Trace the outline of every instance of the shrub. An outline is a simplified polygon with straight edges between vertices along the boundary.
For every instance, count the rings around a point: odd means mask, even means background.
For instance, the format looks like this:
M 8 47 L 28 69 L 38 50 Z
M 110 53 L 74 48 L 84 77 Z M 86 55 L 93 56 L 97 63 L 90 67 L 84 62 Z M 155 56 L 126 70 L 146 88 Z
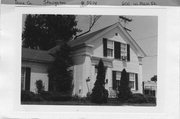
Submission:
M 46 100 L 47 101 L 66 101 L 71 100 L 72 96 L 70 94 L 66 93 L 52 92 L 44 91 L 43 90 L 40 94 L 42 98 Z
M 108 93 L 109 92 L 105 89 L 104 84 L 105 86 L 105 68 L 102 60 L 100 60 L 98 66 L 98 73 L 96 79 L 97 79 L 94 85 L 95 85 L 92 91 L 91 97 L 91 101 L 95 103 L 107 103 Z
M 21 91 L 21 101 L 31 101 L 33 98 L 35 94 L 33 92 L 27 91 Z
M 42 80 L 37 80 L 36 83 L 37 92 L 39 93 L 45 90 L 44 89 L 44 88 Z
M 146 99 L 148 103 L 152 103 L 156 104 L 156 97 L 154 96 L 145 96 Z
M 118 95 L 117 93 L 119 101 L 123 102 L 127 100 L 132 97 L 132 93 L 129 87 L 129 76 L 125 69 L 123 69 L 123 71 L 121 73 L 120 86 L 118 88 Z
M 36 94 L 32 93 L 34 92 L 26 91 L 21 91 L 21 101 L 44 101 L 44 100 L 40 95 Z
M 138 94 L 140 93 L 136 94 L 132 94 L 132 97 L 127 100 L 126 102 L 129 103 L 147 103 L 148 102 L 144 95 L 142 94 Z
M 89 91 L 86 96 L 86 99 L 89 100 L 91 99 L 91 93 Z

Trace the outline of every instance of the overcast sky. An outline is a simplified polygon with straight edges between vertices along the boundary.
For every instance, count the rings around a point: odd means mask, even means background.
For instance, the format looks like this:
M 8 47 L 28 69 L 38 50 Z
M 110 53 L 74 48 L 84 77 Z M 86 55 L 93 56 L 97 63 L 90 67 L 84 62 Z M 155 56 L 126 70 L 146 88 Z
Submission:
M 126 27 L 132 30 L 133 31 L 129 32 L 130 34 L 139 45 L 144 51 L 147 55 L 147 57 L 143 58 L 143 80 L 146 80 L 144 81 L 150 80 L 151 77 L 157 74 L 157 35 L 158 28 L 157 30 L 158 24 L 158 17 L 156 16 L 128 16 L 129 19 L 130 17 L 133 21 L 127 24 Z M 93 28 L 91 32 L 95 31 L 102 28 L 117 22 L 119 21 L 118 16 L 101 16 Z M 78 19 L 78 27 L 84 30 L 86 30 L 89 24 L 89 16 L 79 16 Z

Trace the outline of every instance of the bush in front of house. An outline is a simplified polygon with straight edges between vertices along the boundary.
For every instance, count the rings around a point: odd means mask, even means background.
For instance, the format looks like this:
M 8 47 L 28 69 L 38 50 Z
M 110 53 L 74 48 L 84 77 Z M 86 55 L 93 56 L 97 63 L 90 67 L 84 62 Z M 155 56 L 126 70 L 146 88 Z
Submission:
M 123 71 L 121 73 L 120 86 L 118 88 L 118 92 L 117 97 L 118 95 L 118 100 L 121 102 L 123 102 L 127 100 L 132 97 L 132 93 L 129 87 L 129 76 L 125 69 L 123 69 Z
M 148 103 L 151 103 L 156 104 L 156 97 L 154 96 L 148 96 L 146 95 L 145 97 Z
M 49 101 L 66 101 L 71 100 L 72 96 L 68 93 L 53 92 L 44 91 L 43 90 L 40 94 L 40 95 L 44 100 Z
M 41 93 L 36 94 L 32 92 L 28 91 L 21 91 L 21 101 L 28 102 L 26 101 L 31 101 L 29 102 L 34 101 L 32 102 L 37 101 L 68 101 L 72 99 L 72 96 L 71 95 L 67 93 L 52 92 L 44 91 L 39 92 Z
M 147 99 L 146 98 L 143 94 L 138 93 L 136 94 L 132 94 L 132 96 L 124 102 L 128 103 L 148 103 Z
M 37 80 L 35 84 L 36 84 L 36 86 L 38 94 L 43 91 L 44 91 L 44 86 L 42 80 Z
M 53 55 L 55 59 L 51 65 L 48 70 L 49 84 L 49 90 L 55 92 L 62 92 L 60 93 L 67 92 L 72 92 L 73 88 L 72 82 L 73 78 L 73 72 L 71 68 L 73 65 L 73 63 L 72 58 L 70 54 L 71 54 L 71 47 L 66 43 L 62 43 L 60 48 L 58 49 L 57 50 Z
M 108 91 L 106 90 L 104 84 L 105 86 L 105 68 L 102 60 L 100 59 L 98 66 L 98 73 L 96 79 L 97 79 L 94 85 L 94 89 L 93 87 L 91 97 L 91 102 L 96 103 L 100 103 L 98 104 L 103 103 L 107 103 L 108 95 Z
M 21 101 L 44 101 L 44 100 L 40 95 L 36 94 L 32 93 L 34 92 L 28 91 L 21 91 Z

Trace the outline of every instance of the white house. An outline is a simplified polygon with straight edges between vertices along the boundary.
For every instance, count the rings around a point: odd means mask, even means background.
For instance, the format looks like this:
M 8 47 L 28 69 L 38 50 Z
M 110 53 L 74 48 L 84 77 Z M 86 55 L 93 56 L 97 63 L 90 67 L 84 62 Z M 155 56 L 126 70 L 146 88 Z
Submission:
M 97 66 L 100 59 L 102 59 L 105 67 L 106 67 L 106 77 L 105 81 L 106 81 L 105 87 L 109 92 L 110 97 L 115 97 L 115 92 L 120 84 L 121 71 L 125 68 L 128 73 L 130 82 L 129 82 L 131 89 L 133 93 L 142 93 L 142 58 L 146 55 L 143 51 L 129 34 L 122 26 L 119 22 L 89 34 L 79 37 L 75 40 L 73 40 L 68 43 L 73 49 L 72 57 L 74 62 L 73 71 L 73 79 L 74 87 L 73 94 L 78 95 L 82 97 L 86 96 L 88 92 L 91 92 L 94 86 L 96 80 L 97 70 Z M 33 91 L 35 90 L 34 85 L 35 80 L 44 79 L 46 90 L 48 90 L 47 67 L 49 62 L 53 61 L 52 57 L 47 55 L 44 51 L 45 57 L 47 57 L 46 61 L 38 61 L 26 60 L 22 56 L 22 67 L 30 67 L 32 72 L 31 77 L 32 81 L 30 81 L 30 90 Z M 38 56 L 33 59 L 39 58 L 41 56 Z M 43 55 L 42 51 L 41 52 Z M 36 54 L 31 54 L 34 55 Z
M 109 92 L 110 96 L 114 97 L 114 93 L 120 83 L 121 72 L 124 68 L 129 73 L 129 77 L 131 89 L 133 93 L 142 93 L 142 59 L 145 55 L 145 54 L 135 41 L 129 34 L 122 26 L 119 22 L 114 24 L 94 32 L 83 36 L 78 38 L 78 39 L 70 41 L 69 44 L 74 50 L 73 54 L 74 68 L 74 82 L 75 86 L 74 90 L 74 94 L 77 94 L 81 96 L 86 96 L 87 92 L 91 92 L 93 87 L 96 80 L 97 71 L 96 66 L 97 66 L 100 59 L 102 59 L 106 68 L 106 83 L 105 87 Z M 87 81 L 87 79 L 89 80 L 91 81 Z
M 36 84 L 35 84 L 37 80 L 42 80 L 45 90 L 46 92 L 48 89 L 48 74 L 47 72 L 49 64 L 54 60 L 52 56 L 47 53 L 49 52 L 45 51 L 34 50 L 32 49 L 22 48 L 22 56 L 21 73 L 21 90 L 28 90 L 33 92 L 37 92 Z

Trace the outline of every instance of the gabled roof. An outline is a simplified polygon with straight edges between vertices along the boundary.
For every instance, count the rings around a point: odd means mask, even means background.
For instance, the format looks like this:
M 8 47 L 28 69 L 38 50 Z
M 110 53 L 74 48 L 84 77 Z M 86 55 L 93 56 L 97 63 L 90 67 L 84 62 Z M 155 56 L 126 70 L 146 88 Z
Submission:
M 96 31 L 82 36 L 77 38 L 78 39 L 72 40 L 68 43 L 70 46 L 74 46 L 79 45 L 84 43 L 93 37 L 97 35 L 110 27 L 114 25 L 115 24 L 111 25 Z
M 46 63 L 51 62 L 55 59 L 48 53 L 48 51 L 37 50 L 26 48 L 22 48 L 22 60 L 30 61 L 39 62 L 45 62 Z
M 104 35 L 108 32 L 115 28 L 119 28 L 120 32 L 121 30 L 122 32 L 126 37 L 131 45 L 133 45 L 136 50 L 138 54 L 138 56 L 145 57 L 146 55 L 145 53 L 136 42 L 124 28 L 119 22 L 116 23 L 111 25 L 96 31 L 82 36 L 77 38 L 77 39 L 70 41 L 67 43 L 72 47 L 73 47 L 84 44 L 88 44 L 90 41 L 91 40 L 95 40 L 99 37 Z

